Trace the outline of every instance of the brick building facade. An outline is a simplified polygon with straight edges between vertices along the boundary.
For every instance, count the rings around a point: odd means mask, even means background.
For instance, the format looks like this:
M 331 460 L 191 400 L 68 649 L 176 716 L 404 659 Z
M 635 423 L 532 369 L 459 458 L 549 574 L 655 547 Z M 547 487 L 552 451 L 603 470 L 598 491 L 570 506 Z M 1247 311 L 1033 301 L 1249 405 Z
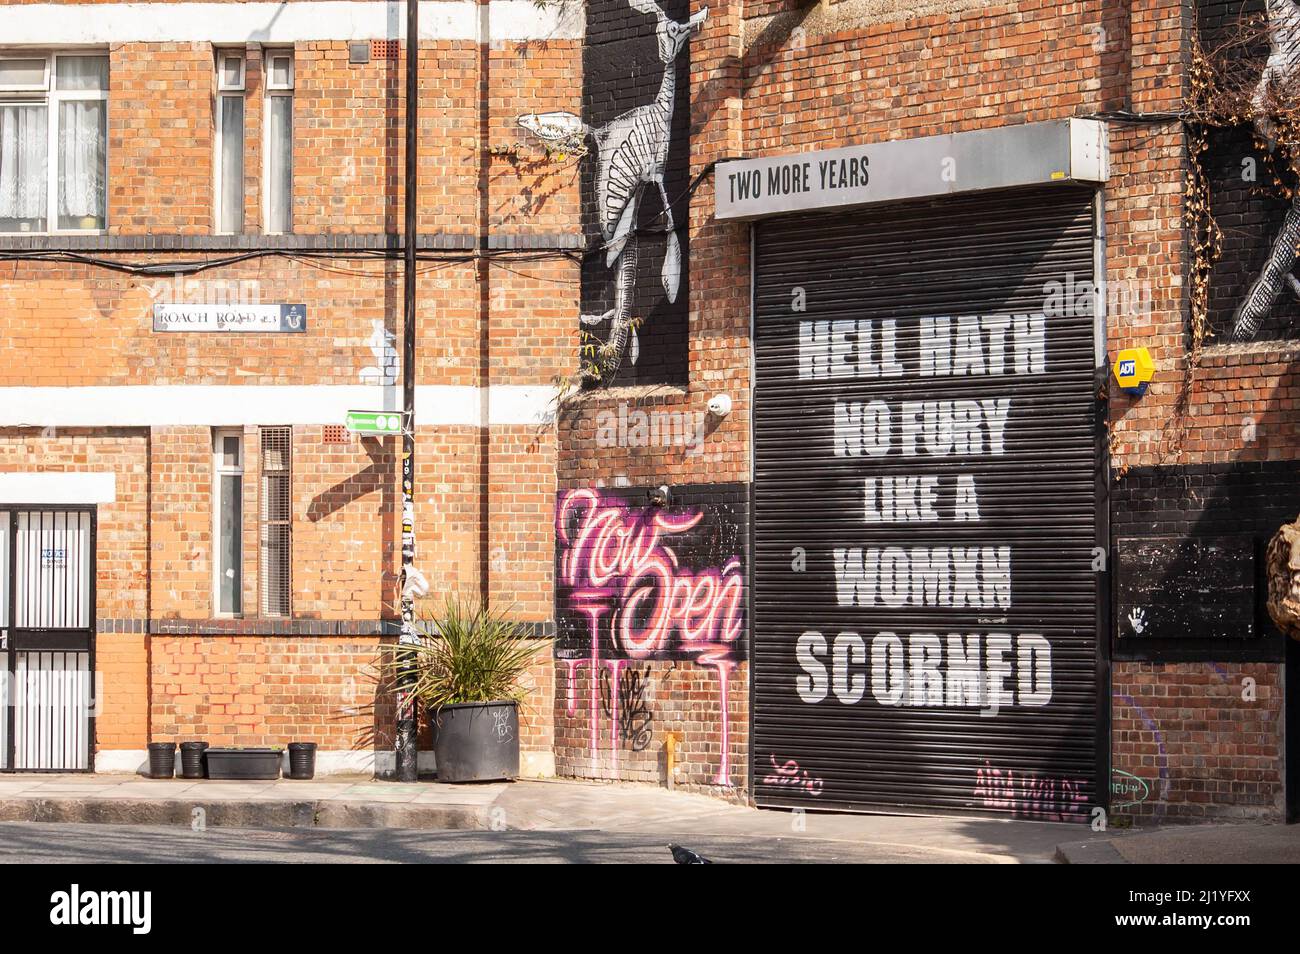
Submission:
M 716 161 L 774 156 L 1079 117 L 1107 123 L 1110 173 L 1102 188 L 1107 353 L 1144 345 L 1155 359 L 1155 379 L 1144 397 L 1123 395 L 1105 367 L 1098 375 L 1107 441 L 1095 464 L 1104 477 L 1098 521 L 1108 536 L 1098 564 L 1098 667 L 1108 696 L 1096 715 L 1110 809 L 1118 817 L 1175 820 L 1221 817 L 1282 818 L 1287 812 L 1284 682 L 1288 647 L 1263 610 L 1262 547 L 1296 507 L 1295 495 L 1276 484 L 1300 451 L 1290 418 L 1291 351 L 1276 340 L 1233 345 L 1211 337 L 1191 355 L 1191 240 L 1184 221 L 1190 139 L 1176 115 L 1190 91 L 1191 38 L 1216 14 L 1185 3 L 864 3 L 709 4 L 707 21 L 690 43 L 690 168 L 689 293 L 685 383 L 668 375 L 646 382 L 638 372 L 564 403 L 558 478 L 563 496 L 578 488 L 612 488 L 625 498 L 664 485 L 675 500 L 696 501 L 700 486 L 746 486 L 754 477 L 753 361 L 751 224 L 715 219 Z M 793 771 L 816 771 L 765 751 L 743 729 L 756 714 L 750 660 L 742 656 L 732 669 L 725 711 L 698 656 L 685 682 L 681 657 L 645 660 L 630 687 L 640 712 L 664 713 L 654 732 L 679 737 L 677 782 L 714 787 L 725 763 L 731 785 L 751 793 Z M 1176 637 L 1145 639 L 1124 624 L 1126 546 L 1149 537 L 1173 549 L 1222 544 L 1223 535 L 1245 549 L 1249 624 L 1230 633 L 1192 618 Z M 585 673 L 578 670 L 576 702 L 557 708 L 557 745 L 602 755 L 568 770 L 584 775 L 644 778 L 650 761 L 606 709 L 583 706 Z M 994 806 L 1035 817 L 1032 778 Z M 699 422 L 700 442 L 658 439 L 679 421 Z M 706 403 L 719 394 L 731 398 L 730 415 L 708 415 Z M 1237 282 L 1229 253 L 1214 272 Z M 634 435 L 627 424 L 640 411 L 650 429 Z M 762 591 L 746 594 L 745 614 L 764 603 Z M 1276 228 L 1281 203 L 1267 199 L 1274 218 L 1260 229 Z M 1215 154 L 1221 168 L 1236 169 L 1238 158 Z M 608 662 L 611 680 L 627 667 L 617 658 Z M 1220 280 L 1211 295 L 1231 295 Z M 665 7 L 679 21 L 687 10 Z
M 1236 270 L 1258 270 L 1264 251 L 1235 237 L 1211 278 L 1212 338 L 1194 340 L 1187 199 L 1193 135 L 1177 115 L 1191 94 L 1192 39 L 1225 14 L 1213 2 L 867 2 L 650 3 L 607 0 L 560 4 L 427 2 L 422 113 L 418 523 L 421 567 L 435 585 L 509 603 L 541 636 L 529 728 L 530 772 L 663 782 L 745 798 L 793 784 L 818 797 L 842 769 L 831 755 L 790 758 L 754 738 L 764 718 L 816 738 L 823 710 L 773 701 L 784 675 L 754 627 L 777 598 L 754 583 L 773 574 L 754 462 L 765 427 L 755 412 L 756 223 L 716 218 L 720 163 L 1084 119 L 1107 130 L 1109 175 L 1088 185 L 1102 213 L 1092 228 L 1104 290 L 1106 354 L 1146 346 L 1156 374 L 1145 396 L 1124 395 L 1101 363 L 1096 522 L 1101 559 L 1080 570 L 1096 608 L 1094 685 L 1057 685 L 1057 698 L 1087 695 L 1096 769 L 1085 782 L 971 752 L 935 781 L 939 806 L 1087 819 L 1097 806 L 1134 819 L 1283 818 L 1296 789 L 1287 785 L 1287 660 L 1296 654 L 1263 613 L 1262 544 L 1297 508 L 1288 466 L 1300 453 L 1291 407 L 1292 342 L 1283 301 L 1258 341 L 1225 344 Z M 59 504 L 36 489 L 96 504 L 96 666 L 105 682 L 95 739 L 99 767 L 134 767 L 147 740 L 201 736 L 237 744 L 314 739 L 343 767 L 389 760 L 391 707 L 361 676 L 394 625 L 397 515 L 394 438 L 338 440 L 343 411 L 390 399 L 400 318 L 402 58 L 379 4 L 297 2 L 276 20 L 266 5 L 233 3 L 222 23 L 169 15 L 136 22 L 109 4 L 81 4 L 77 29 L 42 20 L 42 4 L 3 3 L 0 57 L 50 56 L 55 111 L 59 52 L 107 56 L 104 227 L 0 233 L 0 343 L 17 359 L 0 368 L 0 506 Z M 1144 546 L 1169 556 L 1168 588 L 1226 572 L 1222 554 L 1236 554 L 1229 618 L 1179 617 L 1180 630 L 1126 623 L 1146 576 L 1125 576 Z M 267 615 L 259 482 L 269 429 L 289 426 L 292 441 L 289 614 Z M 305 305 L 307 332 L 257 335 L 153 331 L 152 306 L 255 293 L 260 303 Z M 214 435 L 242 438 L 241 615 L 214 610 Z M 221 97 L 243 99 L 242 222 L 236 235 L 220 228 Z M 292 229 L 268 235 L 277 206 L 272 98 L 292 95 Z M 1231 136 L 1212 155 L 1219 218 L 1233 215 Z M 1261 198 L 1243 219 L 1264 241 L 1284 206 Z M 615 146 L 654 139 L 663 152 L 636 169 Z M 239 54 L 243 81 L 224 90 L 221 54 Z M 113 474 L 112 489 L 57 478 L 65 474 Z M 292 91 L 271 67 L 292 53 Z M 848 643 L 849 672 L 866 673 Z
M 47 149 L 16 117 L 54 126 L 48 150 L 69 175 L 74 161 L 58 99 L 84 63 L 98 71 L 107 122 L 90 151 L 104 162 L 95 219 L 47 227 L 45 202 L 68 202 L 66 185 L 33 198 L 12 194 L 0 246 L 0 349 L 8 358 L 0 388 L 0 498 L 13 507 L 89 503 L 97 508 L 95 666 L 102 683 L 95 726 L 95 765 L 101 769 L 136 769 L 147 741 L 195 738 L 240 745 L 317 741 L 323 769 L 391 764 L 391 704 L 373 678 L 378 645 L 395 632 L 399 518 L 398 439 L 344 434 L 347 409 L 397 409 L 402 303 L 403 44 L 382 3 L 223 4 L 222 12 L 186 4 L 16 4 L 0 5 L 0 55 L 27 86 L 5 93 L 7 186 L 18 188 L 22 150 Z M 417 564 L 437 590 L 505 603 L 539 635 L 538 698 L 549 697 L 554 430 L 547 424 L 555 379 L 575 365 L 577 194 L 572 165 L 520 145 L 519 112 L 572 107 L 581 67 L 581 20 L 523 3 L 426 3 L 423 17 L 420 188 Z M 154 330 L 155 305 L 230 308 L 301 305 L 307 328 L 301 333 Z M 215 516 L 225 436 L 241 448 L 228 462 L 244 475 L 234 508 L 237 592 L 223 608 L 214 566 L 223 542 Z M 534 773 L 551 771 L 549 706 L 531 707 L 524 762 Z M 272 545 L 271 492 L 287 494 L 289 565 Z M 290 148 L 270 125 L 274 97 L 291 101 Z M 293 171 L 274 222 L 274 163 Z M 243 222 L 222 223 L 224 197 L 236 199 Z M 269 482 L 268 455 L 288 487 Z M 241 122 L 221 128 L 222 109 Z

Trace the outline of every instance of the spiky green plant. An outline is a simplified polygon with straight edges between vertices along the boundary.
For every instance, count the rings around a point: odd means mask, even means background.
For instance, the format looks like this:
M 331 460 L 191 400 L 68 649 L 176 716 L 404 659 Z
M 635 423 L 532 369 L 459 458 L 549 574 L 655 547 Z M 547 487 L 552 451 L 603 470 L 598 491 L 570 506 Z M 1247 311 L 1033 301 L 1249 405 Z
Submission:
M 538 645 L 524 638 L 522 626 L 478 602 L 449 597 L 439 613 L 417 617 L 413 625 L 420 634 L 419 643 L 389 645 L 384 665 L 397 683 L 405 672 L 412 674 L 412 693 L 430 712 L 451 704 L 513 700 L 522 701 L 525 692 L 522 679 L 536 655 Z

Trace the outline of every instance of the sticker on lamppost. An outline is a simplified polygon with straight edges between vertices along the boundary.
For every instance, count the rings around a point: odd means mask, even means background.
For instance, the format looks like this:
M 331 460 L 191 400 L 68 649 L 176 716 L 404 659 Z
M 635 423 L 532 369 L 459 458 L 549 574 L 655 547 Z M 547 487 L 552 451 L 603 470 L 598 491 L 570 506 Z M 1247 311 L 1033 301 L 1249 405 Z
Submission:
M 174 304 L 156 303 L 153 307 L 153 331 L 158 332 L 194 332 L 305 333 L 307 322 L 305 304 L 241 304 L 225 305 L 203 304 Z
M 348 411 L 345 420 L 346 427 L 349 432 L 366 435 L 401 435 L 401 416 L 398 412 L 376 411 Z

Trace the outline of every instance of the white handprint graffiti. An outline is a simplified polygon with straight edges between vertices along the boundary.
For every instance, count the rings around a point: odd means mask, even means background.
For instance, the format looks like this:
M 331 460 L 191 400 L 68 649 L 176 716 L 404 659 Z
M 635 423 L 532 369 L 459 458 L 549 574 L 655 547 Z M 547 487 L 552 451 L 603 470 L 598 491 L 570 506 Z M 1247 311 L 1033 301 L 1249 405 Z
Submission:
M 1128 620 L 1135 633 L 1139 635 L 1143 632 L 1146 627 L 1146 619 L 1144 610 L 1141 608 L 1136 608 L 1128 613 Z

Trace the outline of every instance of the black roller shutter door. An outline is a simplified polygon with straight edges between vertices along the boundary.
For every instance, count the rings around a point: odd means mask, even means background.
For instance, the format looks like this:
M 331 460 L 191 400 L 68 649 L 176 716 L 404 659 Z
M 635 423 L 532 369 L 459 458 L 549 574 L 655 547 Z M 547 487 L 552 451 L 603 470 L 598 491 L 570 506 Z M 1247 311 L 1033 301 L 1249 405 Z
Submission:
M 1064 186 L 767 220 L 755 225 L 755 447 L 753 719 L 754 789 L 759 805 L 993 813 L 1041 819 L 1084 820 L 1098 803 L 1097 620 L 1097 419 L 1093 303 L 1093 192 Z

